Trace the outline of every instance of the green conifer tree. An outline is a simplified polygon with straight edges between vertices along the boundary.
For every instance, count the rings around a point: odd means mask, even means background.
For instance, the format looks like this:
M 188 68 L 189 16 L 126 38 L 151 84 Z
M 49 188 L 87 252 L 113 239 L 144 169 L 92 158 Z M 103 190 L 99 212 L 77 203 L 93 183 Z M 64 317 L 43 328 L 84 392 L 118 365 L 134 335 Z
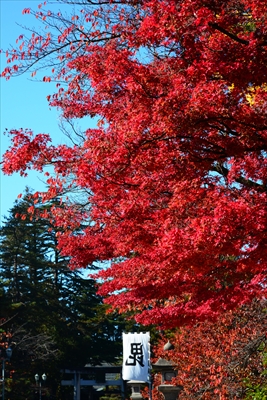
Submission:
M 34 389 L 34 375 L 46 372 L 47 378 L 46 385 L 47 395 L 52 394 L 60 400 L 60 369 L 65 368 L 83 367 L 87 364 L 98 364 L 102 362 L 114 362 L 121 354 L 121 331 L 127 329 L 128 323 L 123 316 L 117 317 L 106 314 L 106 307 L 96 292 L 95 282 L 86 276 L 86 271 L 70 270 L 68 266 L 68 260 L 60 255 L 57 249 L 56 230 L 48 219 L 36 215 L 31 216 L 25 212 L 34 205 L 30 191 L 28 189 L 22 199 L 16 201 L 4 223 L 0 231 L 0 271 L 1 275 L 0 286 L 1 303 L 0 308 L 0 317 L 7 320 L 5 329 L 13 334 L 10 340 L 13 350 L 11 363 L 8 367 L 7 375 L 13 370 L 12 379 L 7 379 L 6 390 L 10 390 L 9 395 L 10 400 L 20 400 L 32 396 Z M 68 395 L 66 390 L 64 396 Z

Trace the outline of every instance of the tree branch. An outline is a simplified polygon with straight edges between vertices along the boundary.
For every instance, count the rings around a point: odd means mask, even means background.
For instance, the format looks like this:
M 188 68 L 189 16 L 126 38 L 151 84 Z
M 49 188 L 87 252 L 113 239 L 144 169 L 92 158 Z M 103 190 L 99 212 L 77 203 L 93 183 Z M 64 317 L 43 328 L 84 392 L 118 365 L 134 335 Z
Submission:
M 244 39 L 242 39 L 223 28 L 216 23 L 211 23 L 210 21 L 209 26 L 210 26 L 215 29 L 219 31 L 232 39 L 238 42 L 239 43 L 247 45 L 249 44 L 249 41 Z

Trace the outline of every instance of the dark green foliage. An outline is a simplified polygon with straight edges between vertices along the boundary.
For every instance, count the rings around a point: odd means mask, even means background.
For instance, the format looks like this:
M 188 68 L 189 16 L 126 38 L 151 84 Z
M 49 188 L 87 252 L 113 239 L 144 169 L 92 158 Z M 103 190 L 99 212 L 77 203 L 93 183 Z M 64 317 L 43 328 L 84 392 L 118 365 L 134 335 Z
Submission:
M 6 381 L 6 389 L 10 400 L 18 400 L 32 397 L 35 383 L 33 375 L 46 373 L 47 377 L 45 384 L 47 392 L 54 395 L 58 399 L 62 397 L 60 385 L 61 375 L 59 371 L 63 368 L 83 367 L 86 363 L 95 364 L 102 362 L 115 362 L 121 354 L 122 347 L 121 340 L 121 332 L 130 328 L 132 324 L 126 321 L 123 317 L 106 314 L 106 307 L 96 292 L 95 282 L 91 279 L 87 279 L 86 273 L 77 270 L 73 271 L 68 268 L 68 260 L 60 256 L 57 249 L 56 231 L 48 220 L 41 217 L 29 216 L 26 212 L 33 204 L 29 191 L 26 191 L 25 197 L 15 203 L 0 232 L 1 237 L 0 258 L 0 317 L 6 321 L 2 328 L 13 335 L 10 341 L 13 348 L 13 353 L 11 363 L 6 365 L 7 379 L 10 373 L 13 378 Z

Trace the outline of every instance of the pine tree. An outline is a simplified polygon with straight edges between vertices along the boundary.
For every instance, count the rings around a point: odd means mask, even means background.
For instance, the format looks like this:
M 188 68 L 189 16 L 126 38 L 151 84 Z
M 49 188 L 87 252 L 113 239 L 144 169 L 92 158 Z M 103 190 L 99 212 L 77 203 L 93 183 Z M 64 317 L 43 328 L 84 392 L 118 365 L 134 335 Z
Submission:
M 4 223 L 1 229 L 0 268 L 2 278 L 0 282 L 1 301 L 0 316 L 8 319 L 7 328 L 12 333 L 11 344 L 14 348 L 12 359 L 12 367 L 15 371 L 11 385 L 10 399 L 17 400 L 31 394 L 35 372 L 48 374 L 47 385 L 51 393 L 55 393 L 60 382 L 60 368 L 67 368 L 83 367 L 86 363 L 95 364 L 105 361 L 114 362 L 121 351 L 121 331 L 125 328 L 126 324 L 122 316 L 114 319 L 106 314 L 106 308 L 100 296 L 96 294 L 95 282 L 79 270 L 71 270 L 68 266 L 68 259 L 61 256 L 57 248 L 56 230 L 47 219 L 40 216 L 26 214 L 33 201 L 28 189 L 22 199 L 16 201 Z M 44 209 L 40 210 L 42 214 Z

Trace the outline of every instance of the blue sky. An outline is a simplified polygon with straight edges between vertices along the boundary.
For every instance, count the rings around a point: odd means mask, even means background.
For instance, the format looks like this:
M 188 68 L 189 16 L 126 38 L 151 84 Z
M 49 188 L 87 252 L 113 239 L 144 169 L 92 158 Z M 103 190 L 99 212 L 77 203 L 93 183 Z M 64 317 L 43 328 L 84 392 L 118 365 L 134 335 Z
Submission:
M 54 83 L 31 81 L 30 73 L 8 80 L 0 79 L 0 91 L 1 95 L 0 102 L 0 132 L 1 136 L 0 147 L 1 158 L 4 153 L 10 144 L 9 139 L 6 135 L 3 135 L 5 128 L 27 128 L 32 129 L 34 133 L 49 133 L 56 143 L 61 143 L 65 142 L 65 137 L 58 127 L 59 121 L 59 112 L 55 109 L 50 110 L 46 96 L 55 92 Z M 0 48 L 5 50 L 10 45 L 16 45 L 16 39 L 23 32 L 23 28 L 17 24 L 38 28 L 36 19 L 29 15 L 22 15 L 23 8 L 31 8 L 36 9 L 41 0 L 0 0 L 0 24 L 1 28 L 0 37 Z M 10 176 L 5 176 L 1 171 L 0 180 L 0 218 L 2 222 L 4 215 L 8 216 L 8 211 L 13 205 L 18 195 L 23 192 L 26 186 L 30 187 L 34 190 L 42 190 L 45 186 L 42 181 L 42 177 L 35 172 L 30 172 L 28 177 L 24 178 L 17 174 Z M 6 60 L 5 55 L 1 55 L 1 71 L 6 67 Z M 54 5 L 48 7 L 58 9 L 59 5 Z M 39 80 L 45 74 L 40 72 Z

